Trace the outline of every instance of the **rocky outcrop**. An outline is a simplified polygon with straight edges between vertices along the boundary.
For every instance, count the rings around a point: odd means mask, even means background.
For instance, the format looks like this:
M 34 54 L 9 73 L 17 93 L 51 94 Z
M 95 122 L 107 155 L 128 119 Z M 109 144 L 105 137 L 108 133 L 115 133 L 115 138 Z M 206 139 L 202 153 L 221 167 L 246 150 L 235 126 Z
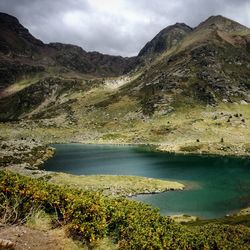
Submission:
M 19 140 L 1 141 L 0 144 L 1 153 L 0 154 L 0 169 L 2 168 L 17 167 L 32 170 L 37 170 L 43 166 L 43 163 L 54 155 L 55 150 L 51 147 L 44 145 L 33 139 L 22 138 Z
M 121 75 L 128 72 L 135 66 L 136 58 L 124 58 L 120 56 L 114 56 L 106 55 L 96 52 L 87 52 L 78 46 L 67 44 L 55 43 L 51 43 L 47 46 L 56 50 L 54 53 L 53 58 L 56 62 L 58 64 L 66 68 L 66 69 L 76 71 L 87 74 L 87 73 L 99 76 L 114 76 Z

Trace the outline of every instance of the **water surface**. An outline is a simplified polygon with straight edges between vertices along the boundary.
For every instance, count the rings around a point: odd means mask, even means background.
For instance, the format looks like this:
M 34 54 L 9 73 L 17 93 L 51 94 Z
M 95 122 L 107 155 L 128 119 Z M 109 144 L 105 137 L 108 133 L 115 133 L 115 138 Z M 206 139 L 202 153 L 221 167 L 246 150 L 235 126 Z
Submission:
M 57 144 L 52 146 L 56 148 L 56 155 L 45 164 L 45 170 L 64 172 L 78 175 L 101 174 L 126 175 L 133 175 L 165 179 L 170 180 L 177 180 L 191 187 L 184 191 L 172 191 L 159 194 L 139 196 L 135 199 L 151 204 L 156 207 L 160 208 L 161 213 L 169 215 L 174 214 L 187 214 L 199 216 L 205 218 L 214 218 L 223 216 L 250 205 L 250 162 L 249 158 L 240 158 L 213 156 L 179 155 L 147 151 L 144 147 L 134 146 L 83 145 L 81 144 Z

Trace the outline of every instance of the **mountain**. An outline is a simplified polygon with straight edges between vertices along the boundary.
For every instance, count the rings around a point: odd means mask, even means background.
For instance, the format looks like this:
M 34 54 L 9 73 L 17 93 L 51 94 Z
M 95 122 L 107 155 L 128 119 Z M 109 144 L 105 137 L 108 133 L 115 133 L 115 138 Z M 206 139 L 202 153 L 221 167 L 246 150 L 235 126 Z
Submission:
M 41 72 L 47 75 L 51 72 L 54 74 L 69 73 L 73 71 L 82 74 L 88 74 L 102 77 L 105 76 L 115 76 L 123 74 L 129 71 L 134 63 L 136 58 L 125 58 L 118 56 L 112 56 L 106 55 L 96 52 L 85 52 L 82 48 L 73 45 L 56 43 L 46 44 L 32 36 L 27 29 L 20 24 L 17 18 L 4 13 L 0 13 L 0 86 L 2 89 L 18 80 L 28 76 L 33 76 Z
M 137 57 L 127 58 L 106 55 L 96 52 L 88 52 L 77 46 L 58 43 L 45 44 L 33 37 L 15 18 L 1 13 L 1 34 L 0 75 L 2 91 L 0 93 L 0 121 L 10 121 L 14 127 L 21 122 L 25 128 L 32 126 L 34 135 L 45 140 L 45 135 L 53 134 L 53 141 L 77 141 L 161 143 L 169 151 L 221 152 L 235 154 L 235 150 L 248 154 L 250 149 L 246 141 L 250 141 L 250 69 L 250 29 L 234 21 L 222 16 L 212 16 L 193 29 L 182 22 L 166 27 L 142 48 Z
M 161 109 L 165 106 L 159 104 L 170 105 L 185 99 L 187 103 L 198 101 L 205 104 L 213 105 L 221 101 L 232 103 L 238 99 L 241 99 L 248 103 L 250 102 L 249 95 L 250 73 L 249 69 L 250 65 L 249 49 L 250 43 L 250 29 L 224 17 L 219 16 L 209 18 L 182 38 L 176 46 L 171 49 L 170 53 L 166 53 L 162 58 L 151 65 L 150 69 L 144 72 L 136 85 L 136 90 L 140 85 L 139 95 L 143 97 L 144 109 L 144 113 L 153 113 L 157 108 Z M 171 96 L 176 98 L 168 98 Z

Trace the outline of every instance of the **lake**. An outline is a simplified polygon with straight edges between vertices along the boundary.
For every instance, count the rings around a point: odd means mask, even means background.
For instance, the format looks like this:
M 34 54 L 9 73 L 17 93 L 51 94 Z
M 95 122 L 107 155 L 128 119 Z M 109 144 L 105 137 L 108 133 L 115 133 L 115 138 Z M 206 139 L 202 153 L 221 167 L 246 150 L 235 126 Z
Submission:
M 151 195 L 139 195 L 135 199 L 151 204 L 155 207 L 160 208 L 161 213 L 165 215 L 184 214 L 195 215 L 204 218 L 217 218 L 236 211 L 250 205 L 250 158 L 244 158 L 213 156 L 187 155 L 180 155 L 150 151 L 144 146 L 127 146 L 105 145 L 62 144 L 51 145 L 56 148 L 56 155 L 45 163 L 45 169 L 49 171 L 62 172 L 78 175 L 109 174 L 114 175 L 130 175 L 150 177 L 178 181 L 187 185 L 186 191 L 173 191 Z

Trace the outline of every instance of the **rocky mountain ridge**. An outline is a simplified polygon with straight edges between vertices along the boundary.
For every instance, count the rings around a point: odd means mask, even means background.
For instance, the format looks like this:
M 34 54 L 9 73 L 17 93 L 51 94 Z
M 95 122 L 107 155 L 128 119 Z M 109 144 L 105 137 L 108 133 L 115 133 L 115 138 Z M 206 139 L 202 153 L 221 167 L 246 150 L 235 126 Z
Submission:
M 120 56 L 112 56 L 106 55 L 96 52 L 87 52 L 78 46 L 67 44 L 55 43 L 45 44 L 41 41 L 33 37 L 26 28 L 23 27 L 16 18 L 4 13 L 0 13 L 0 63 L 0 89 L 4 88 L 25 76 L 26 77 L 43 71 L 55 73 L 68 73 L 73 72 L 81 74 L 88 74 L 101 77 L 121 75 L 131 70 L 135 62 L 135 58 L 124 58 Z

